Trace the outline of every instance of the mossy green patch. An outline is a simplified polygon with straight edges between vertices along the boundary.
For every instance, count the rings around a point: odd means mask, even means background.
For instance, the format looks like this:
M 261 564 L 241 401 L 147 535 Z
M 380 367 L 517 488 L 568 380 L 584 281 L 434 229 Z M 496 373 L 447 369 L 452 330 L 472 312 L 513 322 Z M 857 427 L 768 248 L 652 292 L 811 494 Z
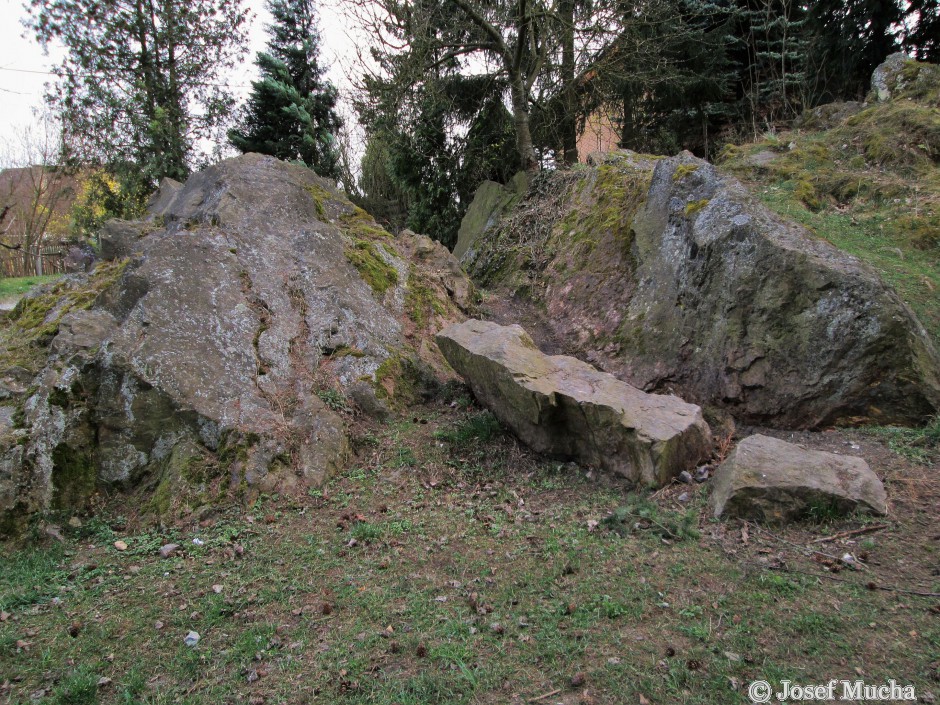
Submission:
M 335 200 L 336 197 L 321 185 L 315 183 L 304 188 L 311 196 L 314 201 L 315 208 L 318 218 L 323 219 L 327 218 L 325 204 L 331 200 Z
M 685 217 L 690 217 L 697 213 L 708 205 L 710 199 L 701 199 L 687 203 L 683 210 Z
M 324 221 L 329 221 L 339 226 L 343 233 L 355 240 L 368 240 L 373 241 L 391 238 L 391 234 L 376 223 L 373 217 L 363 209 L 353 204 L 341 194 L 334 193 L 317 183 L 305 187 L 306 191 L 310 194 L 314 201 L 317 217 Z
M 631 166 L 625 170 L 618 167 L 615 162 L 598 166 L 594 180 L 585 179 L 581 186 L 569 212 L 561 222 L 558 231 L 562 237 L 573 243 L 588 243 L 583 254 L 589 254 L 604 235 L 610 234 L 619 239 L 628 241 L 632 239 L 631 224 L 634 216 L 646 199 L 652 178 L 652 171 L 643 171 Z
M 360 239 L 353 241 L 352 245 L 346 247 L 345 256 L 357 270 L 364 281 L 368 283 L 375 293 L 381 296 L 390 288 L 398 283 L 398 271 L 383 259 L 372 242 Z
M 700 165 L 695 164 L 680 164 L 676 169 L 672 177 L 673 181 L 677 182 L 683 179 L 687 176 L 697 171 Z
M 940 108 L 907 100 L 897 100 L 871 107 L 848 119 L 844 127 L 836 131 L 845 133 L 863 147 L 865 156 L 869 162 L 907 173 L 913 173 L 934 167 L 940 159 Z
M 441 315 L 446 314 L 446 306 L 435 294 L 431 287 L 413 268 L 408 277 L 405 304 L 406 312 L 419 329 L 424 329 L 434 314 Z
M 822 206 L 822 202 L 817 193 L 815 187 L 811 181 L 807 179 L 801 179 L 795 183 L 794 196 L 804 204 L 808 208 L 813 211 L 819 211 Z
M 366 353 L 359 349 L 351 346 L 343 345 L 330 352 L 326 356 L 332 359 L 339 359 L 345 357 L 350 357 L 361 358 L 366 356 Z
M 365 211 L 357 206 L 351 206 L 351 210 L 344 213 L 340 216 L 340 220 L 341 226 L 344 232 L 354 239 L 367 240 L 378 240 L 392 237 L 390 233 L 378 225 L 371 216 Z
M 901 74 L 903 85 L 900 90 L 898 97 L 928 104 L 935 107 L 940 106 L 940 67 L 935 64 L 929 64 L 912 60 L 907 60 L 902 67 Z
M 89 453 L 60 444 L 52 452 L 53 467 L 51 479 L 53 488 L 52 507 L 57 510 L 81 511 L 85 508 L 95 491 L 97 482 L 97 475 L 94 463 Z
M 219 500 L 210 487 L 212 480 L 219 475 L 222 467 L 220 458 L 223 448 L 219 449 L 219 456 L 214 457 L 204 449 L 188 439 L 176 444 L 168 457 L 158 470 L 157 483 L 149 499 L 149 510 L 162 522 L 187 512 L 199 506 Z
M 401 406 L 410 406 L 420 402 L 423 396 L 430 392 L 438 383 L 433 373 L 418 358 L 406 353 L 400 353 L 387 358 L 378 368 L 375 373 L 376 391 L 378 397 L 388 399 Z
M 98 296 L 117 282 L 128 264 L 128 260 L 101 263 L 88 277 L 62 279 L 51 285 L 41 293 L 21 300 L 0 327 L 0 369 L 7 369 L 13 366 L 21 366 L 33 373 L 37 372 L 44 358 L 44 350 L 56 334 L 62 317 L 69 312 L 88 309 L 93 305 Z

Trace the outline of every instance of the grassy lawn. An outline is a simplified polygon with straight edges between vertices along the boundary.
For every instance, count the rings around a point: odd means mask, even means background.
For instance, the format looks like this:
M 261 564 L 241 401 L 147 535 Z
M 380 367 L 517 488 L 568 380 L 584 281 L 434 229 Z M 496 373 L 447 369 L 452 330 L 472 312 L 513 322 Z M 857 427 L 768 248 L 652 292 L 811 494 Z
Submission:
M 61 275 L 45 275 L 43 276 L 17 277 L 10 277 L 0 278 L 0 301 L 20 296 L 24 294 L 34 287 L 43 284 L 56 280 Z
M 420 408 L 405 421 L 360 430 L 355 467 L 320 490 L 298 497 L 261 497 L 249 508 L 162 531 L 135 528 L 132 504 L 112 503 L 77 529 L 63 523 L 64 542 L 37 539 L 0 557 L 0 702 L 101 703 L 511 703 L 591 703 L 747 703 L 747 684 L 757 678 L 815 683 L 843 677 L 881 684 L 890 678 L 940 694 L 940 598 L 908 594 L 940 591 L 940 521 L 935 510 L 940 496 L 933 455 L 916 462 L 891 452 L 878 438 L 855 433 L 805 434 L 802 442 L 836 448 L 852 442 L 886 481 L 893 506 L 886 528 L 858 538 L 811 545 L 810 540 L 867 525 L 860 519 L 775 530 L 711 520 L 706 509 L 707 485 L 676 485 L 651 495 L 631 495 L 616 483 L 589 478 L 581 468 L 533 457 L 483 411 L 438 403 Z M 863 571 L 848 570 L 807 547 L 838 556 L 849 551 L 868 564 Z M 159 558 L 158 548 L 171 540 L 182 547 L 172 558 Z M 201 635 L 197 646 L 183 644 L 190 629 Z

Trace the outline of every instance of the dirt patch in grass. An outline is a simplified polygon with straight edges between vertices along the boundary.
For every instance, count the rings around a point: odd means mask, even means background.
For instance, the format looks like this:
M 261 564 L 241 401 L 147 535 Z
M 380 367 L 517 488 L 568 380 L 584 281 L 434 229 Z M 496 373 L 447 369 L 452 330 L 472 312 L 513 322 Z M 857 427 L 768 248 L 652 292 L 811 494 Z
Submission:
M 0 701 L 20 703 L 41 692 L 48 702 L 453 703 L 523 703 L 556 690 L 547 703 L 639 703 L 747 703 L 746 685 L 757 678 L 812 683 L 844 678 L 880 684 L 891 678 L 940 695 L 940 598 L 910 594 L 940 591 L 940 480 L 931 461 L 917 462 L 892 452 L 883 438 L 859 432 L 777 434 L 810 447 L 862 455 L 886 482 L 892 506 L 884 530 L 819 544 L 813 540 L 870 525 L 871 519 L 853 518 L 778 529 L 712 521 L 706 507 L 708 485 L 672 485 L 630 506 L 653 507 L 657 522 L 694 512 L 697 537 L 671 539 L 643 520 L 612 529 L 604 519 L 631 501 L 628 487 L 581 467 L 532 455 L 472 402 L 464 387 L 451 383 L 437 400 L 388 425 L 358 424 L 355 466 L 321 490 L 302 497 L 263 496 L 253 506 L 193 525 L 128 534 L 128 508 L 114 501 L 102 516 L 66 531 L 66 542 L 6 549 L 0 578 Z M 866 566 L 858 571 L 812 552 L 854 556 Z M 172 540 L 181 547 L 170 559 L 159 558 L 158 547 Z M 196 648 L 182 641 L 191 629 L 201 634 Z

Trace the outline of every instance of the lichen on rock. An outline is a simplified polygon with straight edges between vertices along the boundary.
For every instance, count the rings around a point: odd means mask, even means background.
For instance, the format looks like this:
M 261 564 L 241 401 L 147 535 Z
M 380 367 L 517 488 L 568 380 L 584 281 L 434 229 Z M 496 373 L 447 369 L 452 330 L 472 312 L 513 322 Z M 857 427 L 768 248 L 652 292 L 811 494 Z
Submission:
M 533 192 L 488 232 L 465 262 L 474 279 L 543 320 L 564 352 L 576 355 L 648 391 L 670 390 L 704 406 L 720 408 L 747 422 L 808 428 L 841 423 L 919 423 L 940 409 L 940 356 L 913 313 L 870 267 L 760 205 L 739 182 L 687 153 L 666 160 L 618 152 L 597 167 L 554 175 L 542 194 Z
M 409 246 L 400 243 L 310 170 L 251 153 L 210 167 L 153 199 L 154 208 L 143 222 L 111 224 L 112 254 L 125 259 L 100 264 L 92 274 L 70 278 L 22 302 L 0 333 L 6 343 L 1 373 L 10 380 L 7 394 L 11 420 L 0 454 L 0 522 L 12 526 L 24 516 L 57 508 L 80 511 L 94 491 L 107 488 L 140 494 L 141 513 L 162 522 L 225 499 L 247 498 L 261 491 L 293 491 L 321 483 L 347 461 L 349 449 L 342 409 L 325 392 L 342 396 L 355 385 L 361 400 L 363 381 L 381 391 L 380 371 L 389 360 L 422 359 L 423 350 L 405 307 L 409 278 L 436 276 L 423 262 L 409 260 Z M 463 314 L 444 289 L 433 289 L 431 305 L 457 319 Z

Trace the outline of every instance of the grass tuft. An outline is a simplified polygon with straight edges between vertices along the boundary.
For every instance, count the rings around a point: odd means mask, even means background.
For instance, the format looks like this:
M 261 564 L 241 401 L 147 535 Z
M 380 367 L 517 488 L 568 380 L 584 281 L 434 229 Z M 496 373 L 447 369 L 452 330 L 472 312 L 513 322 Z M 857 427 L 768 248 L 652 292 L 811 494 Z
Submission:
M 917 462 L 929 462 L 940 457 L 940 413 L 931 419 L 925 426 L 918 428 L 908 428 L 889 426 L 875 426 L 861 429 L 862 432 L 885 441 L 892 450 L 910 460 Z
M 603 520 L 604 526 L 622 537 L 638 531 L 648 531 L 669 540 L 678 541 L 696 540 L 700 538 L 700 533 L 697 528 L 698 512 L 693 508 L 684 513 L 662 509 L 645 497 L 638 494 L 631 494 L 626 504 L 619 507 Z
M 435 437 L 440 440 L 457 447 L 465 447 L 475 443 L 485 443 L 491 440 L 498 434 L 502 432 L 502 427 L 497 418 L 491 412 L 484 411 L 464 417 L 452 425 L 436 432 Z

